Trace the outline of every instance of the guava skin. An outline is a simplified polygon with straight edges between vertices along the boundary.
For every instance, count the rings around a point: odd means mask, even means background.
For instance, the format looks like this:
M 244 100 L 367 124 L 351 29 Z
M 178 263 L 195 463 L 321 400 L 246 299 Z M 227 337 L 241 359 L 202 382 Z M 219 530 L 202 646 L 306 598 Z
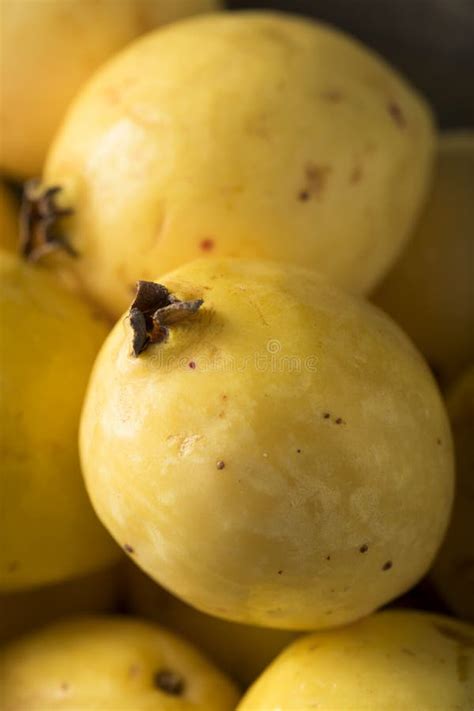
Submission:
M 432 189 L 413 236 L 398 260 L 372 296 L 374 303 L 388 313 L 407 333 L 426 358 L 443 388 L 448 388 L 456 377 L 474 361 L 474 151 L 474 131 L 449 131 L 440 137 Z
M 318 269 L 333 282 L 354 293 L 367 293 L 384 276 L 407 241 L 429 186 L 434 148 L 433 123 L 429 108 L 413 89 L 376 54 L 334 29 L 305 19 L 277 13 L 218 13 L 181 22 L 138 40 L 100 69 L 77 96 L 49 152 L 43 175 L 44 188 L 61 185 L 63 204 L 75 212 L 62 228 L 79 257 L 75 260 L 57 255 L 50 268 L 71 272 L 80 287 L 115 319 L 129 306 L 131 288 L 137 279 L 150 279 L 202 256 L 272 259 Z
M 237 707 L 237 711 L 266 711 L 277 708 L 281 711 L 310 711 L 315 708 L 325 711 L 415 711 L 470 711 L 474 703 L 474 627 L 448 617 L 409 610 L 390 610 L 375 615 L 343 629 L 308 635 L 291 644 L 267 669 L 249 690 Z
M 474 364 L 458 378 L 447 393 L 447 407 L 454 437 L 456 466 L 456 490 L 451 521 L 444 541 L 431 571 L 431 577 L 439 594 L 453 612 L 461 618 L 474 623 L 474 526 L 472 513 L 474 500 Z
M 189 319 L 170 326 L 167 339 L 150 346 L 137 357 L 132 354 L 133 333 L 127 314 L 120 319 L 103 346 L 93 370 L 83 410 L 80 435 L 81 459 L 88 492 L 101 520 L 138 566 L 172 592 L 201 611 L 241 623 L 288 629 L 313 629 L 345 624 L 363 616 L 410 588 L 428 570 L 446 529 L 453 493 L 453 451 L 447 415 L 432 375 L 419 354 L 398 327 L 372 305 L 341 292 L 313 272 L 270 262 L 200 259 L 156 280 L 182 301 L 201 299 L 205 302 Z
M 24 263 L 15 255 L 0 250 L 0 318 L 2 325 L 0 344 L 0 389 L 0 441 L 2 468 L 0 499 L 1 503 L 0 592 L 16 591 L 60 582 L 107 567 L 119 558 L 120 551 L 95 515 L 86 492 L 80 468 L 77 442 L 80 413 L 89 375 L 96 355 L 108 331 L 107 325 L 96 311 L 59 286 L 52 275 Z
M 234 711 L 239 695 L 233 683 L 188 642 L 167 630 L 141 620 L 116 616 L 78 616 L 65 619 L 12 642 L 0 652 L 0 668 L 3 708 L 7 711 L 23 711 L 28 708 L 37 711 L 96 711 L 101 708 L 119 711 Z
M 0 110 L 0 168 L 2 172 L 21 179 L 39 177 L 50 145 L 74 97 L 91 75 L 107 60 L 140 35 L 167 23 L 192 14 L 218 9 L 219 3 L 215 0 L 106 0 L 2 0 L 0 43 L 0 83 L 2 90 Z

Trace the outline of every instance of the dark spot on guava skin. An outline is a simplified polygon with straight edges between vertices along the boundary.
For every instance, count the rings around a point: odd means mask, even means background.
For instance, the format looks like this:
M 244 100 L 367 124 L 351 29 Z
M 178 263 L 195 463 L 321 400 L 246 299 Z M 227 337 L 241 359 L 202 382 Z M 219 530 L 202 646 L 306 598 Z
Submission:
M 17 561 L 13 561 L 9 563 L 7 567 L 7 571 L 8 573 L 12 573 L 18 570 L 19 566 L 19 562 Z
M 330 418 L 330 414 L 331 413 L 327 412 L 323 414 L 323 418 L 325 419 L 329 419 Z
M 456 662 L 458 681 L 463 683 L 469 680 L 469 656 L 465 653 L 465 649 L 474 649 L 474 635 L 470 635 L 469 632 L 452 627 L 447 624 L 435 622 L 434 626 L 440 634 L 457 644 L 457 653 Z
M 305 166 L 304 173 L 304 184 L 302 188 L 298 193 L 298 199 L 303 202 L 307 201 L 311 198 L 319 198 L 325 189 L 328 177 L 331 171 L 330 167 L 326 165 L 318 165 L 314 163 L 309 163 Z
M 283 571 L 284 570 L 279 570 L 278 573 L 278 575 L 282 575 Z
M 367 544 L 363 544 L 359 549 L 359 552 L 362 553 L 362 554 L 367 552 L 368 550 L 368 546 Z
M 326 558 L 327 561 L 330 561 L 331 560 L 331 556 L 329 555 L 327 555 Z
M 390 115 L 394 121 L 400 128 L 404 128 L 406 125 L 406 119 L 399 104 L 394 101 L 390 101 L 387 106 Z
M 402 653 L 403 653 L 413 657 L 416 656 L 415 652 L 407 648 L 403 648 L 401 649 Z
M 335 423 L 339 425 L 339 424 L 343 424 L 344 422 L 344 420 L 340 417 L 338 417 L 335 421 Z
M 332 615 L 333 613 L 333 611 L 332 610 L 328 610 L 323 614 L 328 615 Z
M 124 544 L 123 548 L 125 552 L 131 555 L 135 553 L 135 551 L 133 547 L 129 544 L 125 543 L 127 544 Z
M 163 669 L 155 673 L 153 677 L 153 684 L 156 688 L 165 693 L 174 696 L 180 696 L 184 693 L 185 687 L 184 679 L 177 673 L 167 669 Z
M 388 561 L 382 566 L 382 570 L 385 571 L 386 571 L 390 570 L 393 566 L 393 565 L 392 561 Z
M 199 244 L 201 250 L 209 252 L 210 251 L 214 248 L 215 244 L 214 240 L 210 238 L 206 238 L 202 240 L 201 239 L 200 246 Z
M 218 460 L 216 464 L 216 468 L 219 470 L 223 470 L 225 467 L 225 462 L 222 460 Z
M 191 369 L 195 369 L 196 367 L 196 363 L 193 361 L 191 361 L 188 363 L 188 367 Z
M 302 450 L 301 449 L 297 449 L 296 451 L 299 455 L 300 454 Z
M 140 672 L 140 668 L 138 664 L 132 664 L 129 668 L 129 676 L 130 678 L 134 678 L 138 676 Z
M 353 170 L 350 176 L 349 181 L 351 185 L 354 185 L 360 182 L 362 178 L 363 172 L 362 174 L 362 169 L 360 166 L 356 166 Z
M 474 648 L 474 636 L 464 632 L 456 628 L 452 627 L 447 624 L 440 623 L 436 622 L 434 626 L 440 634 L 457 643 L 462 646 L 469 648 Z
M 63 692 L 67 692 L 69 689 L 70 688 L 68 683 L 66 682 L 62 682 L 60 686 L 60 690 Z
M 333 89 L 328 89 L 328 90 L 321 92 L 321 97 L 324 99 L 333 103 L 337 103 L 341 101 L 342 101 L 343 97 L 342 93 L 340 91 Z
M 303 190 L 298 193 L 298 199 L 303 202 L 305 202 L 309 200 L 310 196 L 309 192 L 307 190 Z
M 439 438 L 437 438 L 437 444 L 440 446 L 442 444 L 442 440 Z

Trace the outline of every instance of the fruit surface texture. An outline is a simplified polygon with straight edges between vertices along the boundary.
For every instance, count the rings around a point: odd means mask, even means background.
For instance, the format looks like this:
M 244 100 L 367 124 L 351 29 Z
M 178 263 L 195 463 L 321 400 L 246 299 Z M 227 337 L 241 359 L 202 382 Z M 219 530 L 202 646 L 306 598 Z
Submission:
M 238 706 L 238 711 L 310 711 L 315 708 L 325 711 L 425 711 L 470 711 L 474 703 L 474 627 L 446 617 L 411 611 L 386 611 L 343 629 L 306 636 L 287 648 L 256 682 Z
M 69 619 L 46 628 L 9 645 L 0 655 L 0 671 L 2 686 L 2 699 L 4 711 L 54 711 L 103 711 L 233 711 L 239 695 L 233 684 L 190 644 L 158 626 L 124 617 L 79 617 Z
M 445 386 L 474 360 L 474 131 L 446 133 L 440 140 L 433 189 L 414 235 L 397 263 L 374 295 L 375 303 L 390 314 L 412 339 L 427 359 L 438 378 Z
M 470 367 L 454 384 L 448 394 L 448 410 L 454 435 L 456 467 L 456 495 L 449 529 L 432 571 L 432 578 L 435 583 L 439 593 L 457 616 L 474 622 L 474 526 L 473 517 L 474 495 L 474 366 Z
M 159 280 L 180 304 L 160 310 L 167 314 L 203 300 L 202 306 L 185 320 L 169 325 L 165 339 L 151 344 L 136 357 L 136 308 L 120 319 L 98 355 L 88 390 L 81 423 L 81 457 L 88 490 L 99 517 L 135 562 L 165 587 L 202 611 L 243 623 L 290 629 L 309 629 L 346 623 L 366 614 L 409 588 L 428 568 L 444 535 L 451 504 L 453 484 L 453 459 L 451 437 L 445 409 L 428 367 L 401 330 L 375 307 L 340 291 L 311 271 L 270 262 L 202 259 L 184 266 Z
M 2 472 L 0 493 L 2 540 L 0 552 L 0 590 L 9 591 L 58 582 L 90 572 L 112 563 L 120 552 L 98 520 L 89 502 L 80 470 L 77 440 L 81 406 L 92 364 L 108 329 L 93 311 L 57 285 L 51 275 L 22 263 L 16 256 L 0 252 L 0 316 L 2 327 L 0 342 L 0 403 Z
M 21 178 L 37 176 L 40 172 L 50 143 L 71 101 L 81 86 L 97 68 L 114 54 L 141 34 L 163 24 L 197 12 L 216 9 L 218 3 L 213 0 L 2 0 L 0 22 L 0 166 L 2 171 Z
M 199 256 L 258 257 L 317 268 L 332 281 L 353 292 L 367 292 L 393 263 L 407 238 L 428 185 L 434 148 L 431 118 L 425 103 L 388 65 L 364 47 L 334 29 L 295 17 L 268 13 L 220 14 L 187 20 L 149 35 L 133 44 L 95 75 L 74 103 L 48 156 L 43 185 L 61 185 L 63 203 L 75 212 L 63 229 L 80 256 L 78 260 L 59 259 L 56 268 L 72 270 L 83 288 L 116 317 L 126 308 L 135 279 L 151 279 Z

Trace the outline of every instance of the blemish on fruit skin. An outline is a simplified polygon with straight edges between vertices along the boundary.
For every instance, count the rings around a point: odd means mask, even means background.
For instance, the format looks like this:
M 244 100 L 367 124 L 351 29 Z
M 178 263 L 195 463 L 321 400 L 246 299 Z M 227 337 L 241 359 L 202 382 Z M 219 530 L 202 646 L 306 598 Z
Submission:
M 219 470 L 223 470 L 225 467 L 225 462 L 222 460 L 218 460 L 216 464 L 216 468 Z
M 452 627 L 447 624 L 439 623 L 434 623 L 435 629 L 441 634 L 451 640 L 457 642 L 461 646 L 469 648 L 474 648 L 474 635 L 470 635 L 458 629 Z
M 196 368 L 196 364 L 195 361 L 190 361 L 188 364 L 188 366 L 190 369 L 194 369 Z
M 326 558 L 327 561 L 330 561 L 331 560 L 331 556 L 329 555 L 327 555 Z
M 283 571 L 284 570 L 279 570 L 278 573 L 278 575 L 282 575 Z
M 404 128 L 406 125 L 406 119 L 403 113 L 399 104 L 394 101 L 390 101 L 387 106 L 390 115 L 394 121 L 400 128 Z
M 134 678 L 138 676 L 140 672 L 140 668 L 138 664 L 134 663 L 129 668 L 129 669 L 128 673 L 130 678 Z
M 131 555 L 135 553 L 135 551 L 134 549 L 131 545 L 126 543 L 126 544 L 123 545 L 123 548 L 125 552 Z
M 442 444 L 442 442 L 440 438 L 437 438 L 437 444 L 440 445 Z
M 165 693 L 174 696 L 181 696 L 185 689 L 185 683 L 183 678 L 177 673 L 167 669 L 163 669 L 155 673 L 153 677 L 153 684 L 156 688 Z
M 388 561 L 382 566 L 382 570 L 385 571 L 386 571 L 390 570 L 393 566 L 393 565 L 392 561 Z
M 457 650 L 456 663 L 458 680 L 463 683 L 469 679 L 469 657 L 465 653 L 465 649 L 474 649 L 474 635 L 472 636 L 468 633 L 451 627 L 447 624 L 439 623 L 434 623 L 435 629 L 445 637 L 457 644 Z
M 343 98 L 343 93 L 335 89 L 329 89 L 320 93 L 322 98 L 333 103 L 339 103 Z
M 13 561 L 9 563 L 7 567 L 7 571 L 8 573 L 12 573 L 19 569 L 19 565 L 18 561 Z
M 329 419 L 330 418 L 330 414 L 331 413 L 327 412 L 323 414 L 323 418 L 325 419 Z
M 66 682 L 62 682 L 60 686 L 61 693 L 62 692 L 67 692 L 69 689 L 70 688 L 68 683 Z
M 363 174 L 362 169 L 360 166 L 355 166 L 350 176 L 349 181 L 351 185 L 354 185 L 360 182 L 362 178 Z
M 319 198 L 322 194 L 326 186 L 328 177 L 331 171 L 330 166 L 324 165 L 318 165 L 314 163 L 308 163 L 304 170 L 304 184 L 302 188 L 298 193 L 298 199 L 303 202 L 307 201 L 311 198 Z
M 339 425 L 340 424 L 344 424 L 344 420 L 340 417 L 338 417 L 335 421 L 335 423 Z
M 301 449 L 297 449 L 296 451 L 299 455 L 300 454 L 302 450 Z
M 368 550 L 368 545 L 366 544 L 362 544 L 364 545 L 360 546 L 359 551 L 361 553 L 366 553 Z
M 202 251 L 206 251 L 208 252 L 214 249 L 215 243 L 216 242 L 212 239 L 210 238 L 206 238 L 202 240 L 201 241 L 199 245 Z

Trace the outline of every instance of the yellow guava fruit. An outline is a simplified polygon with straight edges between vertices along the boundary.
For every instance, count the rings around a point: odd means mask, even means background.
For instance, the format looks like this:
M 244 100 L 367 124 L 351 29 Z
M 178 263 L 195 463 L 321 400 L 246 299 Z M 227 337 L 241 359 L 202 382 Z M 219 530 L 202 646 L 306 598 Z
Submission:
M 103 346 L 93 370 L 81 419 L 80 446 L 84 476 L 94 507 L 106 527 L 141 568 L 170 591 L 205 613 L 252 625 L 305 630 L 345 624 L 363 616 L 410 588 L 429 569 L 447 526 L 453 491 L 453 451 L 448 420 L 440 394 L 425 362 L 400 329 L 378 309 L 333 287 L 312 271 L 273 262 L 205 259 L 194 261 L 154 282 L 142 282 L 129 314 L 120 319 Z

